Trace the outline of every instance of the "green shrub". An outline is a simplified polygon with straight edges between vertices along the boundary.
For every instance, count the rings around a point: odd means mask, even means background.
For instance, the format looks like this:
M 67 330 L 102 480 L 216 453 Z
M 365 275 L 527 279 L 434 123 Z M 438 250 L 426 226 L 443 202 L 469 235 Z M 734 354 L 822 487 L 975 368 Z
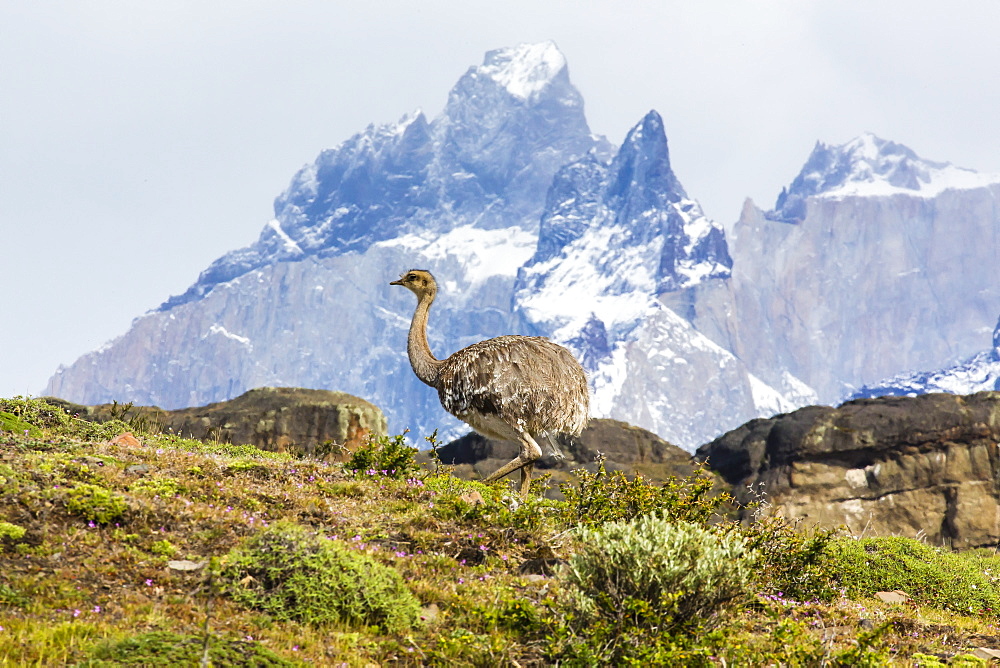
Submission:
M 153 542 L 149 549 L 151 553 L 160 556 L 168 557 L 173 556 L 178 552 L 178 548 L 166 539 L 162 539 Z
M 10 399 L 0 397 L 0 412 L 6 413 L 37 428 L 58 428 L 67 426 L 71 419 L 64 410 L 43 400 L 20 396 Z
M 387 630 L 399 630 L 411 627 L 418 619 L 420 604 L 407 588 L 398 572 L 334 540 L 328 540 L 292 523 L 279 522 L 252 537 L 229 553 L 218 573 L 223 589 L 233 600 L 247 607 L 263 611 L 280 620 L 293 620 L 312 624 L 337 623 L 354 626 L 377 625 Z
M 19 421 L 29 425 L 29 436 L 40 439 L 43 428 L 55 434 L 88 440 L 107 440 L 131 428 L 123 421 L 115 419 L 102 423 L 93 422 L 69 416 L 63 408 L 49 403 L 43 399 L 33 399 L 19 396 L 12 399 L 0 398 L 0 414 L 7 414 Z M 0 430 L 23 432 L 26 427 L 20 426 L 15 429 L 3 426 L 3 418 L 0 418 Z
M 23 538 L 26 533 L 26 529 L 15 524 L 9 523 L 4 521 L 0 521 L 0 541 L 8 537 L 13 543 Z
M 656 485 L 637 475 L 630 479 L 621 471 L 607 473 L 603 459 L 598 459 L 598 470 L 594 474 L 584 470 L 573 471 L 577 479 L 576 484 L 566 483 L 559 486 L 566 500 L 565 520 L 585 525 L 599 525 L 606 522 L 627 521 L 656 511 L 672 521 L 706 523 L 730 497 L 725 494 L 712 494 L 714 479 L 702 468 L 685 478 L 671 477 L 661 485 Z
M 780 516 L 761 517 L 750 525 L 742 525 L 737 522 L 721 525 L 715 531 L 721 535 L 739 535 L 746 541 L 747 547 L 757 553 L 760 565 L 756 572 L 758 590 L 763 593 L 780 594 L 789 599 L 803 601 L 817 600 L 826 601 L 832 600 L 838 593 L 833 586 L 830 559 L 827 548 L 837 535 L 837 530 L 816 528 L 804 530 Z
M 631 522 L 611 522 L 597 529 L 580 528 L 577 533 L 583 548 L 569 560 L 568 580 L 580 593 L 577 610 L 584 617 L 599 617 L 630 625 L 654 625 L 662 629 L 685 630 L 700 626 L 728 605 L 740 600 L 749 593 L 755 556 L 738 536 L 719 537 L 707 529 L 690 522 L 673 522 L 661 516 L 646 515 Z
M 826 548 L 834 581 L 851 597 L 870 596 L 880 591 L 902 590 L 918 602 L 966 614 L 983 614 L 996 615 L 1000 608 L 1000 589 L 991 574 L 983 569 L 982 556 L 974 553 L 966 555 L 935 548 L 916 540 L 902 537 L 883 537 L 857 540 L 844 537 L 835 540 Z
M 80 483 L 67 493 L 66 507 L 69 512 L 90 521 L 100 524 L 108 524 L 122 519 L 129 508 L 124 498 L 101 486 L 84 483 Z
M 0 412 L 0 432 L 9 432 L 26 435 L 32 438 L 40 438 L 42 434 L 41 430 L 33 425 L 28 423 L 11 413 L 5 412 Z
M 351 455 L 350 459 L 343 465 L 345 470 L 359 477 L 370 476 L 380 476 L 400 479 L 407 477 L 420 469 L 414 460 L 418 450 L 406 444 L 405 433 L 389 438 L 385 436 L 372 437 Z
M 569 561 L 567 588 L 561 597 L 562 610 L 548 619 L 547 657 L 551 662 L 566 665 L 653 665 L 706 666 L 716 665 L 710 649 L 699 644 L 700 632 L 714 625 L 726 611 L 749 599 L 755 558 L 738 535 L 719 537 L 707 529 L 691 522 L 672 523 L 665 518 L 651 513 L 630 522 L 612 522 L 595 529 L 582 527 L 576 531 L 582 547 Z
M 431 515 L 442 520 L 473 524 L 492 529 L 502 527 L 508 530 L 535 531 L 549 523 L 556 524 L 564 513 L 565 503 L 546 498 L 540 494 L 532 494 L 523 502 L 519 500 L 512 503 L 502 484 L 487 484 L 477 480 L 465 480 L 439 470 L 424 477 L 422 481 L 426 490 L 435 493 Z
M 5 464 L 0 463 L 0 492 L 17 493 L 21 485 L 21 476 L 11 467 Z
M 92 651 L 89 660 L 76 664 L 81 667 L 118 666 L 192 666 L 202 665 L 202 659 L 205 654 L 205 640 L 203 636 L 193 635 L 183 635 L 167 632 L 153 632 L 123 639 L 104 642 Z M 236 640 L 225 640 L 212 636 L 208 638 L 207 656 L 212 666 L 246 666 L 279 667 L 296 665 L 255 642 Z
M 31 600 L 30 598 L 7 584 L 0 582 L 0 606 L 14 607 L 23 608 L 28 606 Z
M 129 486 L 129 491 L 134 494 L 142 494 L 150 496 L 158 496 L 166 498 L 173 497 L 186 492 L 187 490 L 173 479 L 167 478 L 150 477 L 138 480 Z

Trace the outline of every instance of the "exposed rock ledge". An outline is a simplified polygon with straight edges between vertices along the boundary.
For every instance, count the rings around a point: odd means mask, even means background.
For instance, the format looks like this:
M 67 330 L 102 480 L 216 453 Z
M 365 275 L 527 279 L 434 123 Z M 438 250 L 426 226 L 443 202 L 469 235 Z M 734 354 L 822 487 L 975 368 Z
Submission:
M 387 430 L 386 418 L 380 409 L 365 400 L 346 393 L 312 389 L 263 387 L 251 390 L 234 399 L 205 406 L 168 411 L 154 407 L 136 407 L 129 415 L 137 415 L 165 431 L 169 430 L 186 437 L 240 444 L 247 443 L 268 450 L 285 450 L 293 446 L 308 454 L 314 454 L 316 447 L 329 441 L 353 450 L 365 442 L 369 434 L 385 435 Z M 112 405 L 82 406 L 49 397 L 50 402 L 59 404 L 86 419 L 105 420 L 111 417 Z
M 888 397 L 851 401 L 837 408 L 814 406 L 766 419 L 756 419 L 699 448 L 696 454 L 733 486 L 738 500 L 745 503 L 760 495 L 786 516 L 825 526 L 847 525 L 855 534 L 925 536 L 927 541 L 960 549 L 996 545 L 1000 537 L 1000 479 L 1000 392 L 984 392 L 966 396 L 931 394 L 914 397 Z

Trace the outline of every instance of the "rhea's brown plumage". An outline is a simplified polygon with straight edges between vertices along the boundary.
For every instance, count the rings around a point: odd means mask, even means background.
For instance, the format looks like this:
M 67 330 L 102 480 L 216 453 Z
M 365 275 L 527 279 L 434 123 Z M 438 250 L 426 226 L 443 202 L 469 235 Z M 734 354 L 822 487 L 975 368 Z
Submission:
M 535 439 L 543 433 L 558 432 L 579 435 L 589 419 L 589 395 L 586 378 L 582 367 L 568 350 L 542 337 L 503 336 L 476 343 L 454 353 L 444 361 L 436 359 L 429 348 L 426 332 L 429 310 L 437 291 L 436 281 L 429 271 L 411 270 L 390 284 L 405 286 L 419 298 L 408 335 L 408 353 L 412 368 L 419 379 L 437 390 L 442 407 L 486 437 L 514 441 L 520 444 L 520 455 L 487 477 L 486 481 L 495 480 L 521 468 L 520 495 L 527 497 L 534 461 L 543 454 Z

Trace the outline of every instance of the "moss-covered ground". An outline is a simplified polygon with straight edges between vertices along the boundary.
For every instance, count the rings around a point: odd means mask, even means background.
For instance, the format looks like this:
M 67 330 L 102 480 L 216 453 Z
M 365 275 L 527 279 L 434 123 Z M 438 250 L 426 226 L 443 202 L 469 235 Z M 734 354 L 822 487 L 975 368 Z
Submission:
M 455 479 L 445 468 L 413 468 L 401 439 L 383 440 L 346 467 L 241 446 L 186 440 L 169 435 L 138 432 L 138 447 L 113 437 L 136 426 L 119 421 L 94 426 L 58 412 L 41 401 L 0 398 L 0 650 L 0 666 L 216 665 L 443 665 L 508 666 L 557 665 L 987 665 L 972 653 L 979 648 L 1000 648 L 1000 630 L 994 602 L 1000 599 L 1000 559 L 987 552 L 958 556 L 899 538 L 868 544 L 771 520 L 749 530 L 709 516 L 716 505 L 697 479 L 652 486 L 605 475 L 584 474 L 565 502 L 533 497 L 521 505 L 503 480 L 491 486 Z M 632 508 L 633 516 L 655 511 L 709 527 L 727 540 L 738 538 L 755 557 L 749 595 L 718 603 L 681 633 L 659 627 L 651 610 L 670 602 L 626 599 L 627 615 L 585 618 L 588 609 L 601 610 L 601 595 L 586 608 L 564 565 L 589 547 L 578 539 L 601 526 L 596 520 L 628 521 L 611 511 Z M 895 588 L 908 592 L 904 602 L 885 603 L 873 594 Z

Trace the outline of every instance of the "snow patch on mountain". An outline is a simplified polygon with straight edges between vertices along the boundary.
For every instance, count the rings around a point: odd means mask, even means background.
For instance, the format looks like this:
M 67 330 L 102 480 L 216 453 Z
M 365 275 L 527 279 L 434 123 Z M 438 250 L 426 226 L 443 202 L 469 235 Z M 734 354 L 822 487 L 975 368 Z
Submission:
M 456 228 L 439 235 L 414 233 L 379 242 L 375 245 L 386 248 L 395 247 L 416 253 L 430 261 L 437 263 L 449 262 L 461 265 L 465 280 L 472 284 L 478 284 L 495 276 L 515 276 L 518 270 L 534 253 L 537 237 L 534 233 L 515 226 L 509 228 L 488 230 L 467 226 Z M 420 267 L 409 267 L 404 270 Z
M 409 235 L 429 238 L 465 226 L 495 230 L 517 227 L 535 234 L 551 176 L 563 165 L 594 150 L 607 152 L 607 140 L 591 135 L 583 111 L 582 99 L 569 80 L 565 59 L 551 42 L 489 51 L 482 65 L 471 67 L 454 86 L 442 113 L 430 121 L 419 111 L 404 115 L 399 121 L 369 126 L 334 148 L 322 151 L 315 161 L 298 170 L 286 191 L 274 200 L 274 219 L 266 225 L 255 243 L 228 253 L 211 264 L 184 294 L 172 297 L 159 308 L 164 311 L 204 297 L 217 285 L 274 262 L 366 251 L 371 245 Z
M 483 74 L 490 77 L 503 87 L 512 95 L 523 100 L 529 100 L 540 93 L 566 65 L 565 58 L 552 41 L 535 44 L 522 44 L 516 47 L 495 50 L 487 53 L 483 66 L 478 70 Z
M 218 324 L 212 324 L 209 328 L 206 334 L 202 337 L 203 339 L 211 335 L 220 335 L 226 338 L 234 341 L 252 350 L 252 345 L 250 339 L 247 337 L 238 335 L 230 332 L 224 327 Z
M 528 328 L 567 346 L 578 356 L 588 373 L 593 391 L 592 414 L 614 417 L 648 428 L 683 447 L 692 448 L 758 413 L 757 403 L 764 403 L 763 410 L 792 404 L 779 390 L 749 378 L 744 364 L 669 307 L 661 298 L 729 277 L 731 264 L 722 228 L 704 215 L 697 201 L 689 198 L 671 168 L 666 138 L 659 115 L 652 111 L 630 131 L 618 153 L 608 162 L 593 154 L 562 169 L 554 177 L 540 225 L 537 251 L 519 272 L 514 295 L 515 309 Z

